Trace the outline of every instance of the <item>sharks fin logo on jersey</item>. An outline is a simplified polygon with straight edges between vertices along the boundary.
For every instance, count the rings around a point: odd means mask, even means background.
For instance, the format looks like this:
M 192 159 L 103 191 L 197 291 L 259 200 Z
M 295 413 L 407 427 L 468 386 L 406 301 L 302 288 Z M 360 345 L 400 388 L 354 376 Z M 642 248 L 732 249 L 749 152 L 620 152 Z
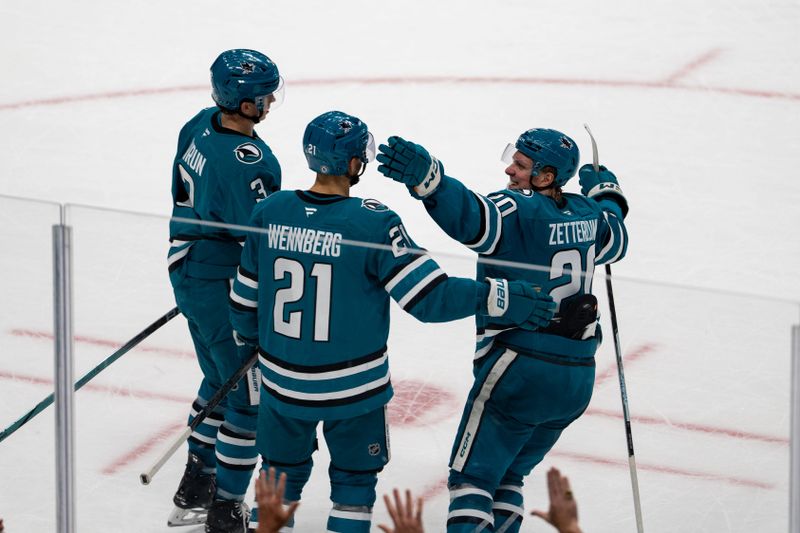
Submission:
M 261 149 L 253 143 L 247 142 L 236 147 L 234 150 L 237 160 L 245 164 L 254 164 L 262 160 L 263 155 Z
M 361 206 L 365 208 L 376 212 L 380 212 L 387 211 L 388 207 L 377 200 L 368 198 L 362 200 Z

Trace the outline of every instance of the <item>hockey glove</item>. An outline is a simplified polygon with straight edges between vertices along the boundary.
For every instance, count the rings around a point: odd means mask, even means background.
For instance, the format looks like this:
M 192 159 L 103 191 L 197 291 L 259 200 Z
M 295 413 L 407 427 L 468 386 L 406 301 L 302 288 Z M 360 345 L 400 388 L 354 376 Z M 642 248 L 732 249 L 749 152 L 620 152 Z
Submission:
M 436 158 L 431 156 L 424 147 L 396 136 L 392 136 L 387 140 L 388 145 L 380 144 L 377 159 L 380 164 L 377 170 L 387 177 L 406 185 L 412 190 L 415 196 L 422 198 L 427 196 L 434 192 L 441 182 L 444 171 L 443 166 Z
M 554 315 L 556 306 L 551 296 L 540 291 L 539 287 L 525 281 L 510 281 L 503 279 L 485 278 L 490 285 L 487 303 L 488 315 L 492 317 L 500 317 L 524 329 L 535 330 L 547 326 Z
M 628 203 L 618 183 L 616 176 L 604 166 L 599 166 L 599 171 L 595 171 L 593 165 L 587 164 L 581 167 L 579 171 L 579 178 L 582 194 L 588 197 L 599 201 L 605 197 L 615 202 L 622 210 L 623 217 L 628 213 Z

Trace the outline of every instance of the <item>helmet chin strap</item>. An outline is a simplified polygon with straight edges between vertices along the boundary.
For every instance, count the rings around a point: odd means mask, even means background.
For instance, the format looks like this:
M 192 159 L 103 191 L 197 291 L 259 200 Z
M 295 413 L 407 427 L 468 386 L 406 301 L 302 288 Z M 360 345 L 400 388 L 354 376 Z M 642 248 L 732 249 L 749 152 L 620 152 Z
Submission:
M 365 171 L 367 165 L 361 160 L 360 171 L 355 175 L 351 175 L 349 172 L 349 168 L 346 177 L 348 177 L 351 187 L 359 183 L 361 177 Z
M 258 124 L 261 120 L 261 116 L 260 115 L 254 116 L 256 117 L 252 116 L 246 114 L 242 112 L 241 109 L 237 110 L 237 114 L 247 119 L 251 120 L 254 124 Z

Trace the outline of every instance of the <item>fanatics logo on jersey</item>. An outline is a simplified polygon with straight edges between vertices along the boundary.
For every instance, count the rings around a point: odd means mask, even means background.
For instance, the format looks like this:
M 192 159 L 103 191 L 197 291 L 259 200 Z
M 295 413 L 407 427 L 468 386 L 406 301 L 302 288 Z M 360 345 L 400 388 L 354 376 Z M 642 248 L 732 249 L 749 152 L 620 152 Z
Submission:
M 387 211 L 389 208 L 377 200 L 373 199 L 363 199 L 361 205 L 361 206 L 365 208 L 376 212 L 380 212 Z
M 317 208 L 309 207 L 304 207 L 307 218 L 316 213 L 317 212 Z
M 259 147 L 252 143 L 248 142 L 237 146 L 234 150 L 237 159 L 244 164 L 254 164 L 262 160 L 263 155 Z

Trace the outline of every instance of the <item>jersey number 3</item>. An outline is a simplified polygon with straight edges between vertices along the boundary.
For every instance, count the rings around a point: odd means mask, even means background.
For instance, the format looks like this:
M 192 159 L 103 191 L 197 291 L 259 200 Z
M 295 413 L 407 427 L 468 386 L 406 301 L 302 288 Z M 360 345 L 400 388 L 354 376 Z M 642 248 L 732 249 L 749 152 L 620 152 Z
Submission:
M 289 286 L 276 290 L 273 307 L 273 327 L 275 332 L 296 339 L 301 339 L 301 327 L 303 319 L 301 310 L 286 312 L 286 305 L 300 301 L 305 296 L 306 280 L 306 274 L 303 264 L 297 261 L 285 258 L 277 258 L 274 263 L 274 280 L 279 281 L 289 279 Z M 314 297 L 314 341 L 325 342 L 329 340 L 331 295 L 332 281 L 332 265 L 327 263 L 314 263 L 309 276 L 316 279 L 316 289 Z

